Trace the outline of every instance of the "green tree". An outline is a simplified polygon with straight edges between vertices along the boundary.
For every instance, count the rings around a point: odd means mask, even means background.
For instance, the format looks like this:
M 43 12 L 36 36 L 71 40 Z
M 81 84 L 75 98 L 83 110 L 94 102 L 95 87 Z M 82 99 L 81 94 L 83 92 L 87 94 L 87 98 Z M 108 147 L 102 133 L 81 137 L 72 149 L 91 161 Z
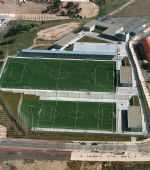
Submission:
M 70 8 L 74 6 L 74 3 L 72 2 L 68 2 L 66 6 L 66 8 Z

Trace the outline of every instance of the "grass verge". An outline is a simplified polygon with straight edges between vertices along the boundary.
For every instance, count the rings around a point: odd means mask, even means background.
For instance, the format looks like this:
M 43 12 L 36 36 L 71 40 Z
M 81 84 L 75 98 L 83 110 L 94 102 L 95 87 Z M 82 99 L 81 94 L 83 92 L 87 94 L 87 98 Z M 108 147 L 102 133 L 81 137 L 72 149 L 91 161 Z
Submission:
M 76 42 L 83 42 L 96 43 L 105 43 L 109 42 L 101 39 L 98 39 L 96 38 L 85 36 L 83 37 Z
M 56 20 L 54 21 L 46 21 L 42 22 L 42 21 L 37 22 L 33 21 L 18 21 L 10 22 L 10 27 L 17 24 L 24 25 L 35 24 L 35 27 L 31 29 L 29 30 L 31 31 L 25 31 L 20 33 L 13 36 L 9 36 L 8 38 L 3 38 L 2 41 L 7 41 L 7 40 L 11 42 L 11 43 L 7 45 L 7 43 L 0 45 L 0 51 L 3 51 L 4 53 L 5 54 L 8 49 L 8 55 L 13 55 L 17 53 L 19 51 L 24 48 L 28 48 L 28 47 L 32 46 L 33 42 L 33 40 L 36 36 L 37 32 L 41 31 L 40 30 L 48 28 L 54 26 L 62 24 L 68 22 L 72 21 L 70 19 L 69 21 L 63 20 Z M 12 42 L 9 40 L 13 40 Z

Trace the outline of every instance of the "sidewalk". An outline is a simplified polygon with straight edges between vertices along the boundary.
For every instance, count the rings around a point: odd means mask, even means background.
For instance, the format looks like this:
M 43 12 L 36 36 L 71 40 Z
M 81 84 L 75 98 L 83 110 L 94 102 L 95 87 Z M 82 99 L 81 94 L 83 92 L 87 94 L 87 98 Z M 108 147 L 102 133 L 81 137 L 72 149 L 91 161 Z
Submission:
M 81 151 L 83 152 L 79 152 L 75 151 L 77 152 L 72 152 L 71 156 L 71 160 L 88 161 L 111 161 L 109 162 L 116 161 L 126 161 L 128 162 L 135 161 L 133 162 L 138 161 L 150 161 L 150 154 L 135 152 L 131 152 L 119 153 L 115 152 L 117 153 L 104 153 L 88 152 L 90 151 L 85 152 Z

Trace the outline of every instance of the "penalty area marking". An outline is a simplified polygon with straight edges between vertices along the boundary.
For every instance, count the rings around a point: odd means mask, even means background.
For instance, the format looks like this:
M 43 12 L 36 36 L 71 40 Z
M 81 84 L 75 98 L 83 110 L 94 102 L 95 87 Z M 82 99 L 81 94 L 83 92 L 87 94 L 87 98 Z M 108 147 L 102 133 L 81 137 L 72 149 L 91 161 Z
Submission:
M 7 75 L 8 65 L 6 71 L 5 71 L 3 76 L 4 80 L 3 78 L 2 83 L 21 83 L 24 75 L 25 75 L 27 71 L 26 68 L 26 64 L 18 63 L 19 62 L 15 62 L 12 64 L 17 64 L 15 63 L 22 65 L 23 65 L 23 67 L 20 75 L 22 75 L 18 78 L 17 79 L 16 77 L 17 81 L 9 81 L 7 80 L 6 82 L 5 77 L 7 79 L 8 78 L 9 80 L 9 76 L 11 78 L 13 74 L 14 66 L 10 66 L 11 70 L 10 68 L 10 72 L 8 72 L 8 77 Z M 11 72 L 11 77 L 10 75 Z
M 82 119 L 84 116 L 84 112 L 80 111 L 79 112 L 78 106 L 79 108 L 79 103 L 77 103 L 76 110 L 72 110 L 69 114 L 69 117 L 75 120 L 75 130 L 76 128 L 76 124 L 78 119 Z
M 103 71 L 103 69 L 109 69 L 109 67 L 101 67 L 97 65 L 95 68 L 94 72 L 91 73 L 91 77 L 94 81 L 95 82 L 95 86 L 99 86 L 112 87 L 110 86 L 96 83 L 98 82 L 97 79 L 97 71 L 98 67 L 102 69 L 100 70 Z M 114 76 L 113 75 L 111 71 L 107 71 L 106 74 L 106 82 L 108 83 L 112 82 L 111 81 L 110 77 L 109 79 L 110 75 Z M 111 73 L 111 74 L 110 74 L 110 73 Z

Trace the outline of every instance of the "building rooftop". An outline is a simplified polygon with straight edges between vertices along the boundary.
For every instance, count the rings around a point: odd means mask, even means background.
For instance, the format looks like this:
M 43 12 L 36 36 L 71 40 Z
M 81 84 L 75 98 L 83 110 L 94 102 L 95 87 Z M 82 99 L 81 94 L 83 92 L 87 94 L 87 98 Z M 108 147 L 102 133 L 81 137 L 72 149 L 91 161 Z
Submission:
M 128 109 L 128 127 L 131 128 L 142 128 L 142 121 L 141 114 L 141 110 L 140 106 L 129 106 Z
M 121 27 L 122 29 L 122 25 L 120 24 L 116 24 L 111 26 L 103 32 L 103 34 L 112 35 L 110 36 L 115 36 L 117 32 Z
M 150 65 L 150 37 L 146 37 L 148 38 L 143 38 L 141 41 L 144 51 L 146 55 L 146 57 Z
M 99 20 L 93 20 L 89 22 L 86 24 L 82 26 L 85 27 L 89 28 L 95 25 L 97 25 L 98 21 Z
M 107 19 L 102 22 L 105 22 L 107 24 L 115 24 L 113 25 L 117 24 L 121 24 L 123 26 L 124 30 L 124 32 L 129 33 L 141 26 L 145 24 L 149 23 L 150 19 L 149 21 L 149 18 L 133 17 L 108 17 Z
M 37 50 L 29 49 L 22 49 L 17 55 L 17 56 L 26 57 L 44 58 L 66 58 L 79 59 L 83 58 L 84 59 L 88 58 L 95 59 L 103 58 L 104 59 L 111 59 L 109 58 L 113 56 L 111 55 L 112 56 L 106 55 L 102 55 L 98 53 L 90 52 L 74 51 L 56 50 L 39 50 L 35 49 Z
M 99 20 L 93 20 L 89 22 L 82 27 L 86 27 L 89 28 L 95 25 L 96 26 L 98 26 L 106 28 L 105 32 L 104 30 L 103 33 L 106 34 L 114 36 L 118 30 L 118 29 L 122 28 L 122 24 L 114 22 L 104 22 L 103 20 L 103 22 Z
M 129 66 L 121 66 L 120 71 L 120 83 L 123 84 L 132 84 L 132 68 Z
M 74 45 L 73 51 L 79 51 L 84 52 L 88 53 L 86 52 L 99 53 L 101 55 L 113 55 L 113 56 L 117 55 L 117 45 L 112 43 L 93 43 L 79 42 L 75 42 Z
M 66 45 L 66 44 L 79 36 L 80 35 L 73 33 L 71 33 L 69 34 L 63 38 L 59 40 L 54 43 L 56 45 L 62 46 Z

